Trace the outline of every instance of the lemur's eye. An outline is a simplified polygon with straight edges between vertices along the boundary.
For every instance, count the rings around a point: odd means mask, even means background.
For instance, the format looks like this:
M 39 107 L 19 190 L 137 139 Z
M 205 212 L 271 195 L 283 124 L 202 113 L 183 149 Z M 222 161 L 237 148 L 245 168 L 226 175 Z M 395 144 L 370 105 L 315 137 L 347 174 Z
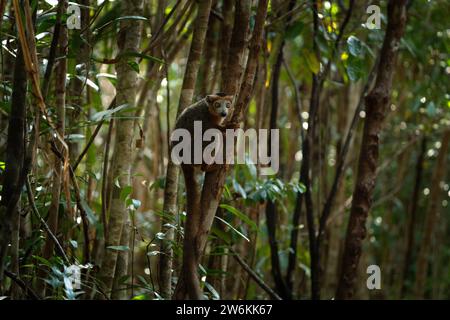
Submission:
M 212 105 L 215 105 L 213 106 L 217 108 L 220 107 L 220 104 L 217 102 L 216 102 Z
M 226 108 L 230 108 L 231 104 L 232 103 L 227 102 L 229 103 L 226 103 Z

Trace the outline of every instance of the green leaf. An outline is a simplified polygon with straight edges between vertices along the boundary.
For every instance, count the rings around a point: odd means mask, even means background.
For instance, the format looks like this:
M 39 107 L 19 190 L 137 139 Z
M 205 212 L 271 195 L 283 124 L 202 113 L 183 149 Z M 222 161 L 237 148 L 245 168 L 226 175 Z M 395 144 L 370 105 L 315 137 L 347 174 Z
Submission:
M 123 110 L 124 109 L 130 106 L 128 105 L 130 104 L 123 104 L 119 106 L 112 109 L 101 111 L 94 114 L 91 118 L 91 120 L 96 122 L 97 121 L 105 120 L 111 117 L 113 114 Z
M 70 245 L 71 243 L 72 247 L 76 249 L 77 247 L 78 249 L 78 245 L 77 241 L 73 240 L 70 240 Z
M 363 61 L 357 58 L 351 57 L 348 59 L 348 63 L 346 69 L 348 75 L 351 81 L 355 82 L 356 81 L 363 77 L 365 73 L 363 67 Z
M 43 264 L 51 268 L 52 266 L 51 262 L 46 259 L 39 256 L 37 256 L 33 255 L 33 259 L 34 258 Z
M 237 193 L 238 192 L 244 199 L 248 196 L 247 195 L 245 191 L 242 186 L 241 186 L 237 180 L 233 179 L 233 187 Z
M 118 251 L 128 251 L 129 249 L 129 247 L 127 246 L 108 246 L 107 249 Z
M 156 233 L 155 237 L 158 239 L 163 240 L 161 239 L 165 239 L 166 235 L 164 233 L 160 232 Z
M 131 199 L 133 207 L 137 210 L 141 205 L 141 201 L 137 199 Z
M 69 134 L 68 135 L 67 134 L 65 138 L 67 142 L 68 141 L 69 141 L 73 142 L 72 141 L 76 142 L 77 141 L 81 141 L 85 139 L 86 138 L 85 135 L 81 134 Z
M 243 213 L 236 208 L 232 206 L 225 204 L 220 204 L 220 206 L 219 207 L 224 209 L 231 213 L 250 226 L 253 231 L 257 230 L 258 227 L 257 227 L 256 223 L 249 218 Z
M 223 231 L 216 227 L 212 227 L 211 229 L 211 233 L 218 237 L 220 239 L 225 243 L 227 243 L 227 244 L 231 242 L 231 238 L 229 234 Z
M 434 102 L 430 101 L 427 106 L 426 111 L 428 115 L 428 116 L 432 117 L 436 115 L 436 112 L 437 110 L 435 105 Z
M 288 39 L 293 39 L 300 35 L 304 27 L 304 23 L 302 21 L 298 21 L 289 27 L 288 27 L 285 34 L 285 38 Z
M 320 64 L 317 58 L 314 53 L 308 50 L 304 49 L 303 51 L 303 55 L 306 60 L 309 70 L 315 74 L 317 74 L 320 70 Z
M 120 194 L 120 200 L 125 201 L 132 192 L 133 190 L 132 186 L 126 186 L 122 188 Z
M 132 62 L 131 60 L 127 62 L 130 67 L 137 73 L 139 73 L 140 72 L 139 65 L 137 62 L 133 61 Z
M 215 216 L 215 218 L 222 222 L 226 225 L 232 230 L 240 236 L 249 242 L 251 241 L 243 234 L 239 231 L 226 221 L 223 219 L 217 216 Z
M 350 53 L 351 54 L 356 57 L 362 56 L 364 52 L 363 46 L 361 41 L 356 37 L 354 36 L 350 36 L 347 40 L 348 49 Z
M 114 20 L 117 20 L 115 21 L 128 20 L 138 20 L 145 21 L 149 20 L 145 17 L 141 16 L 123 16 L 121 17 L 120 17 Z
M 143 53 L 128 51 L 130 52 L 125 52 L 120 54 L 118 57 L 135 57 L 144 59 L 149 60 L 155 62 L 157 62 L 161 64 L 165 64 L 165 61 L 155 57 Z
M 89 223 L 93 225 L 97 223 L 98 219 L 97 217 L 88 204 L 83 198 L 81 201 L 81 204 L 86 213 L 87 217 L 89 221 Z
M 214 288 L 214 287 L 207 282 L 204 283 L 204 284 L 207 289 L 209 290 L 212 295 L 213 300 L 218 300 L 220 299 L 220 295 L 219 294 Z

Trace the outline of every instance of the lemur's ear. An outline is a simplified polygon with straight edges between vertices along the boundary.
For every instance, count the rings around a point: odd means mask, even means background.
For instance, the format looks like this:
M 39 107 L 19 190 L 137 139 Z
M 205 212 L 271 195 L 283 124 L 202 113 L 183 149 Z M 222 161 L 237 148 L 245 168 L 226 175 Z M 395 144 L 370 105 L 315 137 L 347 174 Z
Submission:
M 206 97 L 206 101 L 209 103 L 215 102 L 214 101 L 218 98 L 214 95 L 208 95 Z

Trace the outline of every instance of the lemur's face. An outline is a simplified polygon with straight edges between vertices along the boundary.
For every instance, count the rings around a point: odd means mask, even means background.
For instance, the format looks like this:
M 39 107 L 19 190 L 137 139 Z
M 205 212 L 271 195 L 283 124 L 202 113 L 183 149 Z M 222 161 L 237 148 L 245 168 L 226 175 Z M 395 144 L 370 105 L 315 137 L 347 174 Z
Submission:
M 220 118 L 225 119 L 228 115 L 231 107 L 233 96 L 219 95 L 207 95 L 206 100 L 208 104 L 209 111 L 213 114 Z

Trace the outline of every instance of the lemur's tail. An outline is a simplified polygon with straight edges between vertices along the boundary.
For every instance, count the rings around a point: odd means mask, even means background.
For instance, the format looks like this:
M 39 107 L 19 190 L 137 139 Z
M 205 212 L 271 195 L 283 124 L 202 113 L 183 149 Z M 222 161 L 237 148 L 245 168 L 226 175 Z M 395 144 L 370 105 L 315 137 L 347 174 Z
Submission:
M 200 224 L 200 218 L 201 214 L 200 209 L 200 186 L 196 179 L 195 174 L 194 167 L 190 165 L 182 165 L 186 189 L 186 209 L 187 213 L 184 231 L 183 260 L 182 280 L 190 299 L 202 299 L 203 296 L 199 281 L 197 274 L 198 262 L 197 252 L 199 252 L 197 240 L 198 228 Z

